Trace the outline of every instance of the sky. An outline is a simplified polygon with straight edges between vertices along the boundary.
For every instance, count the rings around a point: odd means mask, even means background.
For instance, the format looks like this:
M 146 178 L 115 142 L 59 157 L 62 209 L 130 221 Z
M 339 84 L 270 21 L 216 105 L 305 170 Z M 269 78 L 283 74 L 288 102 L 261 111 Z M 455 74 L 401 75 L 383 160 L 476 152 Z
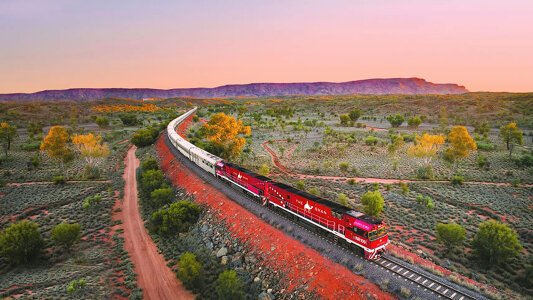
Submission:
M 471 91 L 533 92 L 533 0 L 527 0 L 311 0 L 210 0 L 172 1 L 102 0 L 0 0 L 0 93 L 31 92 L 48 89 L 122 87 L 172 88 L 187 87 L 212 87 L 228 84 L 260 82 L 302 82 L 325 81 L 339 82 L 372 78 L 419 77 L 435 83 L 456 83 L 465 86 Z

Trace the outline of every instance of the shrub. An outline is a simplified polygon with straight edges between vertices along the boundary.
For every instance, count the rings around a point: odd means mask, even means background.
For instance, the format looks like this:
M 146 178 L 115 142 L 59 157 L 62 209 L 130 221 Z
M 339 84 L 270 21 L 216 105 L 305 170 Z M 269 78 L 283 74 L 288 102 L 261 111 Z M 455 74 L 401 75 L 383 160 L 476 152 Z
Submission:
M 479 140 L 481 141 L 476 141 L 477 148 L 478 150 L 489 151 L 495 150 L 495 145 L 490 142 L 491 141 L 483 140 Z
M 349 166 L 350 165 L 346 162 L 342 162 L 339 164 L 339 168 L 342 173 L 344 173 L 348 172 Z
M 67 293 L 70 295 L 77 291 L 81 290 L 82 289 L 86 286 L 86 282 L 85 279 L 81 279 L 77 280 L 74 280 L 69 283 L 66 289 Z
M 393 128 L 395 128 L 400 127 L 405 120 L 405 119 L 402 115 L 398 114 L 394 114 L 396 115 L 390 115 L 386 117 L 387 121 L 389 121 L 389 122 Z
M 422 119 L 418 116 L 414 116 L 414 117 L 409 118 L 407 122 L 408 122 L 408 126 L 411 127 L 416 128 L 422 123 Z
M 374 216 L 376 216 L 380 214 L 383 209 L 384 205 L 384 200 L 380 192 L 376 190 L 377 191 L 369 191 L 364 194 L 361 198 L 361 201 L 364 207 L 364 212 L 369 215 Z
M 416 174 L 417 178 L 422 179 L 433 179 L 434 175 L 432 166 L 422 166 L 418 168 Z
M 348 184 L 353 186 L 354 185 L 356 184 L 356 180 L 352 178 L 350 179 L 348 179 L 347 182 Z
M 87 209 L 93 206 L 97 205 L 101 202 L 102 198 L 102 196 L 98 194 L 95 195 L 86 197 L 83 202 L 82 207 L 85 209 Z
M 403 195 L 407 195 L 409 192 L 410 191 L 408 183 L 404 182 L 400 182 L 399 184 Z
M 63 177 L 65 176 L 59 175 L 55 175 L 57 176 L 53 176 L 53 183 L 56 185 L 65 184 L 66 182 L 65 178 Z
M 464 177 L 460 175 L 454 175 L 452 178 L 451 183 L 454 185 L 462 185 L 464 182 Z
M 156 159 L 152 157 L 149 158 L 147 158 L 142 162 L 141 167 L 144 173 L 145 172 L 149 170 L 157 170 L 160 168 Z
M 124 126 L 134 126 L 138 124 L 139 124 L 139 120 L 138 120 L 136 115 L 134 114 L 129 113 L 127 114 L 120 114 L 119 117 L 122 122 Z
M 457 246 L 461 245 L 464 241 L 466 237 L 466 232 L 465 228 L 460 225 L 455 223 L 451 223 L 447 224 L 439 223 L 436 227 L 436 235 L 439 242 L 440 242 L 450 250 Z
M 237 277 L 237 273 L 233 270 L 226 270 L 219 275 L 216 284 L 215 289 L 219 299 L 224 300 L 236 300 L 245 299 L 244 286 L 240 279 Z
M 262 164 L 258 171 L 260 175 L 267 176 L 270 172 L 270 168 L 266 164 Z
M 146 196 L 150 196 L 151 192 L 161 187 L 165 179 L 164 174 L 159 170 L 150 170 L 143 172 L 141 176 L 141 187 L 143 192 Z
M 201 284 L 202 272 L 202 264 L 198 261 L 193 253 L 189 252 L 185 252 L 179 257 L 178 266 L 178 274 L 177 272 L 178 277 L 187 287 L 200 288 Z
M 39 254 L 44 245 L 44 241 L 41 236 L 37 224 L 26 220 L 25 220 L 11 224 L 0 233 L 0 256 L 5 257 L 10 262 L 14 264 L 19 264 L 26 263 L 36 258 Z
M 172 188 L 168 187 L 162 187 L 152 191 L 150 195 L 151 205 L 154 207 L 160 207 L 167 204 L 171 203 L 174 197 L 174 192 Z
M 369 146 L 374 145 L 376 145 L 378 142 L 378 138 L 377 138 L 374 136 L 367 136 L 365 139 L 365 144 Z
M 483 222 L 479 224 L 478 231 L 473 240 L 472 245 L 477 256 L 483 260 L 491 264 L 500 264 L 518 255 L 522 249 L 522 246 L 518 238 L 518 234 L 507 225 L 493 220 Z
M 29 161 L 29 166 L 34 167 L 32 168 L 37 168 L 40 164 L 41 160 L 40 156 L 37 154 L 31 157 Z
M 533 153 L 527 153 L 518 158 L 517 158 L 514 160 L 517 166 L 525 168 L 533 166 Z
M 296 182 L 295 185 L 296 188 L 303 191 L 304 189 L 305 191 L 305 181 L 301 180 L 300 180 Z
M 340 204 L 344 206 L 348 206 L 349 204 L 349 198 L 343 193 L 339 193 L 337 196 L 337 200 Z
M 109 126 L 109 119 L 106 119 L 108 118 L 102 116 L 98 116 L 95 120 L 95 123 L 101 128 Z
M 197 205 L 189 201 L 182 200 L 171 204 L 167 207 L 162 208 L 152 214 L 151 219 L 151 230 L 163 235 L 173 233 L 186 232 L 198 220 L 200 213 L 200 207 Z
M 62 223 L 57 225 L 52 229 L 51 233 L 51 237 L 54 243 L 67 249 L 71 248 L 73 244 L 79 240 L 81 236 L 81 227 L 78 223 L 70 224 L 66 223 Z
M 149 129 L 145 128 L 144 129 L 140 129 L 136 131 L 131 140 L 131 141 L 135 146 L 139 147 L 143 147 L 148 146 L 154 143 L 155 139 L 153 135 L 153 131 Z
M 41 143 L 40 141 L 37 141 L 33 142 L 29 142 L 21 145 L 21 150 L 26 151 L 36 151 L 40 149 L 40 145 Z
M 418 204 L 423 206 L 423 207 L 431 209 L 434 208 L 434 205 L 432 200 L 431 197 L 427 196 L 424 197 L 423 195 L 419 194 L 418 194 L 416 198 L 416 200 Z
M 100 178 L 102 172 L 101 169 L 96 166 L 92 165 L 86 165 L 84 171 L 84 177 L 91 180 Z
M 348 125 L 348 124 L 351 120 L 350 121 L 350 116 L 347 114 L 343 114 L 339 116 L 341 125 Z
M 196 115 L 194 115 L 192 120 L 194 121 L 192 122 L 196 122 L 195 123 L 199 121 L 200 120 L 198 116 Z
M 478 167 L 481 168 L 487 167 L 488 168 L 490 164 L 489 163 L 486 156 L 482 155 L 478 155 L 476 160 L 477 160 Z
M 349 113 L 350 120 L 353 122 L 355 122 L 360 118 L 362 114 L 362 110 L 358 108 L 351 110 Z
M 320 194 L 321 194 L 319 189 L 315 187 L 312 187 L 307 191 L 311 194 L 316 196 L 320 196 Z

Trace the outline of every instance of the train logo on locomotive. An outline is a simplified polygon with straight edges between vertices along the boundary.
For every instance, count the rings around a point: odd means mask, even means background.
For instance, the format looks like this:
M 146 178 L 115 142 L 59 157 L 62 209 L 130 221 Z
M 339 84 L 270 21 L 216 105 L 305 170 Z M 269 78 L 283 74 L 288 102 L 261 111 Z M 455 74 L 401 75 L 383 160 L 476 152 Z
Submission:
M 307 201 L 305 205 L 304 204 L 304 209 L 310 211 L 312 211 L 310 210 L 314 207 L 312 205 L 311 207 Z

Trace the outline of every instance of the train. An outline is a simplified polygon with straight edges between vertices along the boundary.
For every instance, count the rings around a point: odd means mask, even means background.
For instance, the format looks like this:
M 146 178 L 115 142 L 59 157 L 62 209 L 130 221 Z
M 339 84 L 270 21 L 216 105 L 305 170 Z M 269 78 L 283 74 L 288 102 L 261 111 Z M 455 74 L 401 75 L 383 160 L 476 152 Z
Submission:
M 365 214 L 339 204 L 273 180 L 265 176 L 260 175 L 235 164 L 227 161 L 192 144 L 176 132 L 176 127 L 190 116 L 196 112 L 196 106 L 169 123 L 167 127 L 167 135 L 172 145 L 183 155 L 202 169 L 218 179 L 234 186 L 266 206 L 283 211 L 288 214 L 305 221 L 327 234 L 333 235 L 334 238 L 354 247 L 364 253 L 365 259 L 372 260 L 379 258 L 385 251 L 389 241 L 387 231 L 388 227 L 382 220 Z

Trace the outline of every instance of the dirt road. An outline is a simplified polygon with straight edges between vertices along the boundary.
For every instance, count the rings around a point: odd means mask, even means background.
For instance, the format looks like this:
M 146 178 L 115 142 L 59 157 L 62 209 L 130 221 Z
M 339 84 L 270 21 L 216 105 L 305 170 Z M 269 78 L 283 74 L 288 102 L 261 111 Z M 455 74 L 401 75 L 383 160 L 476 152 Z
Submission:
M 344 180 L 353 179 L 359 183 L 369 183 L 392 184 L 397 184 L 401 182 L 410 183 L 418 183 L 422 182 L 431 183 L 450 183 L 450 181 L 438 180 L 414 180 L 404 179 L 384 178 L 362 177 L 327 176 L 323 175 L 312 175 L 296 173 L 291 170 L 282 164 L 276 153 L 269 147 L 269 141 L 264 141 L 261 145 L 266 152 L 270 155 L 272 163 L 283 173 L 285 174 L 303 179 L 310 178 L 308 179 L 339 180 Z M 496 186 L 512 186 L 512 183 L 500 182 L 467 181 L 465 181 L 465 184 L 491 185 Z M 533 187 L 533 184 L 519 184 L 520 187 Z M 283 140 L 275 140 L 279 142 Z
M 157 247 L 149 235 L 144 226 L 139 210 L 137 192 L 136 169 L 139 165 L 139 161 L 135 155 L 136 146 L 132 146 L 129 150 L 125 159 L 125 169 L 124 173 L 125 187 L 123 207 L 122 211 L 125 243 L 125 248 L 131 256 L 139 287 L 143 289 L 143 299 L 194 299 L 194 295 L 185 289 L 181 282 L 177 279 L 175 275 L 166 264 L 163 256 L 158 253 Z

